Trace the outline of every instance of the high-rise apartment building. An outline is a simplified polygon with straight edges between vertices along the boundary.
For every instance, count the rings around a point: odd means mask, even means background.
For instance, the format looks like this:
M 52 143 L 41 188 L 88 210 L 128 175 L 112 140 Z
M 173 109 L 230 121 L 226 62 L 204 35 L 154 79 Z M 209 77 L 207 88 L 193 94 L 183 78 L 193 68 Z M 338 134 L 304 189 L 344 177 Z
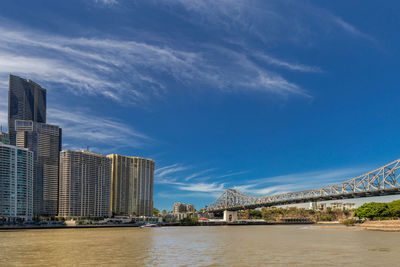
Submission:
M 66 217 L 95 217 L 97 218 L 110 216 L 111 167 L 111 160 L 104 155 L 86 151 L 77 151 L 65 150 L 60 153 L 60 172 L 59 195 L 59 216 Z
M 13 75 L 9 75 L 8 117 L 8 129 L 10 136 L 10 141 L 11 145 L 16 145 L 15 120 L 29 120 L 41 123 L 46 123 L 46 89 L 44 89 L 39 85 L 30 80 L 27 80 Z
M 112 185 L 111 196 L 111 209 L 114 214 L 123 215 L 152 216 L 153 212 L 153 188 L 154 178 L 155 162 L 150 159 L 146 159 L 138 157 L 113 154 L 106 156 L 112 160 L 112 168 L 111 181 Z
M 20 120 L 15 120 L 16 145 L 22 148 L 26 148 L 33 152 L 34 162 L 33 191 L 34 214 L 44 216 L 56 216 L 58 213 L 58 192 L 59 170 L 59 156 L 61 148 L 61 139 L 62 137 L 61 130 L 58 126 L 30 121 Z
M 27 149 L 20 148 L 0 142 L 0 217 L 11 219 L 18 218 L 28 220 L 32 219 L 33 213 L 33 153 Z

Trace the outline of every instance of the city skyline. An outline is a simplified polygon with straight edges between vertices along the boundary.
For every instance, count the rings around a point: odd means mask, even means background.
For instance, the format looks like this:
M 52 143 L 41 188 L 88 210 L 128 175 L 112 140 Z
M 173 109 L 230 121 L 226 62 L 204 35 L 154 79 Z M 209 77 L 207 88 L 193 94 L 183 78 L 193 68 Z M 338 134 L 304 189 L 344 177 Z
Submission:
M 64 128 L 65 149 L 80 149 L 90 146 L 93 151 L 106 154 L 114 153 L 152 158 L 157 162 L 154 193 L 155 208 L 170 210 L 174 202 L 193 203 L 199 209 L 209 204 L 226 189 L 234 187 L 246 193 L 260 196 L 317 187 L 343 181 L 374 169 L 399 157 L 397 136 L 398 128 L 393 122 L 399 111 L 389 102 L 399 96 L 396 74 L 399 38 L 394 35 L 387 35 L 379 30 L 396 31 L 390 20 L 396 17 L 395 12 L 374 3 L 364 3 L 354 15 L 340 3 L 310 1 L 301 5 L 293 1 L 278 3 L 266 1 L 221 1 L 204 5 L 197 1 L 167 1 L 158 7 L 155 2 L 103 1 L 87 0 L 68 3 L 48 3 L 42 10 L 29 2 L 25 11 L 10 1 L 5 1 L 7 13 L 0 11 L 0 42 L 0 123 L 6 125 L 7 74 L 11 73 L 35 81 L 48 90 L 48 122 Z M 267 10 L 272 15 L 265 19 L 259 9 Z M 369 16 L 368 10 L 382 10 Z M 36 21 L 32 11 L 43 19 Z M 296 20 L 291 12 L 296 9 Z M 370 19 L 365 21 L 366 13 Z

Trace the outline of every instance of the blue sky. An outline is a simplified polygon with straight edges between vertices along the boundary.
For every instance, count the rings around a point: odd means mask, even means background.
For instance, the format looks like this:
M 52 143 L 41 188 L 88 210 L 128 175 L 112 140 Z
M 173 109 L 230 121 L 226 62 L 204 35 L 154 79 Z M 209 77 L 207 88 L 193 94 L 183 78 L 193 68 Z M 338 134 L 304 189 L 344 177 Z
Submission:
M 386 1 L 384 6 L 376 1 L 361 1 L 177 0 L 115 0 L 27 1 L 3 0 L 0 5 L 0 122 L 6 125 L 8 79 L 9 73 L 32 79 L 48 89 L 48 121 L 64 128 L 64 148 L 79 149 L 89 145 L 94 151 L 106 154 L 115 153 L 153 158 L 157 165 L 154 196 L 156 208 L 170 210 L 174 201 L 193 203 L 198 209 L 208 205 L 227 188 L 235 187 L 246 193 L 258 196 L 318 187 L 351 178 L 399 158 L 400 145 L 398 120 L 400 111 L 397 105 L 400 98 L 399 81 L 400 37 L 398 23 L 400 4 L 396 1 Z

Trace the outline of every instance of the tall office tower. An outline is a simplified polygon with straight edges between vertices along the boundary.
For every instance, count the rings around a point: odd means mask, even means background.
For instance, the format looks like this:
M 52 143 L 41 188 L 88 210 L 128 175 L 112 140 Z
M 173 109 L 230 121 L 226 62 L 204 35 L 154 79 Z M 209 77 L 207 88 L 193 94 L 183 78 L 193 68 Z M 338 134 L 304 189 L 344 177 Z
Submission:
M 153 210 L 153 187 L 155 163 L 153 160 L 136 157 L 113 154 L 106 156 L 112 159 L 112 170 L 111 181 L 112 185 L 111 198 L 111 209 L 114 214 L 123 215 L 152 216 Z
M 30 80 L 27 80 L 13 75 L 9 75 L 9 84 L 8 113 L 8 129 L 10 136 L 10 141 L 11 145 L 16 145 L 15 120 L 30 120 L 35 122 L 46 123 L 46 89 L 44 89 L 39 85 Z
M 34 214 L 44 216 L 56 216 L 58 213 L 58 192 L 59 170 L 59 155 L 61 148 L 61 139 L 62 137 L 61 130 L 58 126 L 30 121 L 16 120 L 15 122 L 16 144 L 18 147 L 27 148 L 34 153 L 34 169 L 33 184 Z
M 15 218 L 30 220 L 33 214 L 33 184 L 33 153 L 27 149 L 20 148 L 0 142 L 0 217 L 5 217 L 10 219 Z
M 111 174 L 111 160 L 104 155 L 86 151 L 77 151 L 65 150 L 60 153 L 60 173 L 59 196 L 59 216 L 66 217 L 108 217 L 111 215 L 110 208 Z

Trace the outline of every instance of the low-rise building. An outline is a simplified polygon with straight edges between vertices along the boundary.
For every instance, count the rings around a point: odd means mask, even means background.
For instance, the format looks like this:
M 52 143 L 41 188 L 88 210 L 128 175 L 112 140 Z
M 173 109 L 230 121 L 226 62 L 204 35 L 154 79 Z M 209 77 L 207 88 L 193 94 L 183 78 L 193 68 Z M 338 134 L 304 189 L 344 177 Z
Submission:
M 333 202 L 330 204 L 330 208 L 333 209 L 342 209 L 343 205 L 341 202 Z
M 343 203 L 343 210 L 348 210 L 355 209 L 355 203 Z
M 330 206 L 333 209 L 347 210 L 354 209 L 355 207 L 355 203 L 348 203 L 336 202 L 332 202 Z

